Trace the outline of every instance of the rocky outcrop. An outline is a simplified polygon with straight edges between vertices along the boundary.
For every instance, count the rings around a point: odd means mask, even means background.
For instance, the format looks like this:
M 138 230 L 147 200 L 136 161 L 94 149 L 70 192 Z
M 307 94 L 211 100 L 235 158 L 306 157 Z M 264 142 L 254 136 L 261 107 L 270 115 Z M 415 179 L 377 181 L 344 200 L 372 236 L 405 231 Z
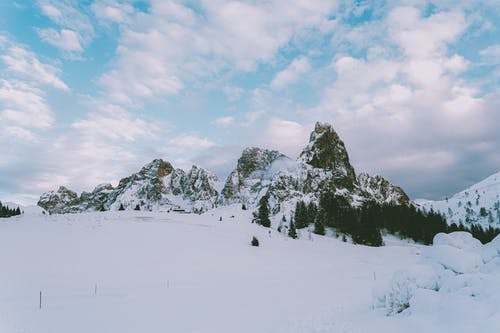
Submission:
M 378 175 L 372 177 L 366 173 L 362 173 L 357 176 L 359 187 L 365 194 L 366 197 L 371 198 L 377 202 L 382 203 L 400 205 L 410 205 L 410 200 L 406 193 L 399 187 L 392 184 L 383 177 Z
M 42 194 L 37 204 L 44 209 L 51 213 L 57 213 L 74 212 L 78 211 L 75 208 L 78 203 L 78 196 L 76 192 L 70 190 L 64 186 L 60 186 L 57 191 L 52 191 Z

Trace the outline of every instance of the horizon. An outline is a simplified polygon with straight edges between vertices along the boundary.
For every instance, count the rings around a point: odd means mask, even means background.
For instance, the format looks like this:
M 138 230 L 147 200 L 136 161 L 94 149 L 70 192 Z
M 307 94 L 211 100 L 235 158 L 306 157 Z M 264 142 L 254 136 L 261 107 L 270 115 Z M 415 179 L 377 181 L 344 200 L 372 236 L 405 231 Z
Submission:
M 159 1 L 97 0 L 83 3 L 69 0 L 40 0 L 0 4 L 0 201 L 34 205 L 41 194 L 63 185 L 79 193 L 91 190 L 100 183 L 116 183 L 156 158 L 161 158 L 182 169 L 197 165 L 214 172 L 222 183 L 232 169 L 244 148 L 253 146 L 277 150 L 295 160 L 306 143 L 316 121 L 329 122 L 346 145 L 350 161 L 357 173 L 379 174 L 401 188 L 413 199 L 442 199 L 463 190 L 500 170 L 500 134 L 496 127 L 500 120 L 500 18 L 495 1 L 482 3 L 413 1 L 380 3 L 323 1 L 297 2 Z

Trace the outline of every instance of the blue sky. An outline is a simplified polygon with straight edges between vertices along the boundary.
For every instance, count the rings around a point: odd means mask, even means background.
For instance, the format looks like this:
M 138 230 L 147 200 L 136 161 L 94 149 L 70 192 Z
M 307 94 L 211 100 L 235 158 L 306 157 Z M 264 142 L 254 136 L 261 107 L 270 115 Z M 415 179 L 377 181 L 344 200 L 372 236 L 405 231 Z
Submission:
M 40 0 L 36 1 L 3 1 L 0 5 L 0 200 L 34 203 L 42 192 L 64 185 L 78 191 L 89 190 L 102 181 L 115 183 L 154 158 L 161 157 L 182 168 L 195 164 L 214 171 L 224 180 L 245 146 L 256 146 L 277 149 L 295 158 L 304 147 L 315 120 L 331 122 L 345 142 L 356 170 L 382 175 L 402 187 L 413 197 L 440 198 L 458 191 L 500 169 L 500 85 L 500 1 L 360 1 L 348 2 L 315 0 L 305 1 L 194 1 Z

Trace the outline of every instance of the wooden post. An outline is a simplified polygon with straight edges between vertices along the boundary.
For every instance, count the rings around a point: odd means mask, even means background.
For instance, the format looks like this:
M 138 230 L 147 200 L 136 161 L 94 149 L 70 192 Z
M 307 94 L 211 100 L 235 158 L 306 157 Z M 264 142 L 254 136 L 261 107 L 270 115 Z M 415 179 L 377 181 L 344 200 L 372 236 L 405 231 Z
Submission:
M 40 291 L 39 294 L 39 309 L 43 308 L 42 307 L 42 291 Z
M 97 284 L 95 284 L 94 293 L 95 296 L 97 293 Z

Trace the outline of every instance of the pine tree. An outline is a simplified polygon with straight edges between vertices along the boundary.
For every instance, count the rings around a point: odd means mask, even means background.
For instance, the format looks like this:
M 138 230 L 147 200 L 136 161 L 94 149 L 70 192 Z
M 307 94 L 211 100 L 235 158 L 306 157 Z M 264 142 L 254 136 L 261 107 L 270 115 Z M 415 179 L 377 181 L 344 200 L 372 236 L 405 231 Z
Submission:
M 325 235 L 325 228 L 322 222 L 317 219 L 316 218 L 314 225 L 314 231 L 312 231 L 316 234 L 323 235 Z
M 138 211 L 142 210 L 140 208 L 140 206 L 141 205 L 137 204 L 134 209 L 134 210 Z
M 125 209 L 123 205 L 123 203 L 120 203 L 119 209 L 117 210 L 122 211 L 126 210 Z
M 297 229 L 301 229 L 307 227 L 309 223 L 308 218 L 307 208 L 306 204 L 302 201 L 298 201 L 296 204 L 295 215 L 294 213 L 296 227 Z
M 295 224 L 293 220 L 294 219 L 291 219 L 288 232 L 288 236 L 294 239 L 298 238 L 297 237 L 297 234 Z
M 260 199 L 259 204 L 258 211 L 256 215 L 254 217 L 255 222 L 265 227 L 269 227 L 271 226 L 271 222 L 269 216 L 269 211 L 268 198 L 267 194 Z

